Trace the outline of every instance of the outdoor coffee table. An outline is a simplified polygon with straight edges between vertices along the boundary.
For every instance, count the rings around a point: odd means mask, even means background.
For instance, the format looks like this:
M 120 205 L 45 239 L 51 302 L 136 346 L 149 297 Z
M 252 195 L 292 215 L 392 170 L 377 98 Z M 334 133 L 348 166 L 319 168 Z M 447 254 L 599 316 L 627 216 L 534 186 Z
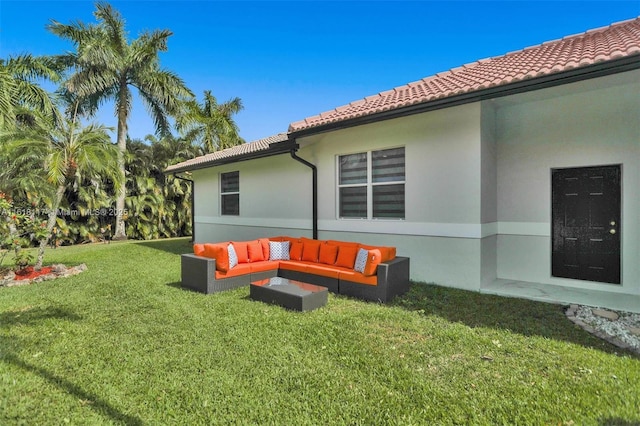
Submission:
M 309 311 L 323 306 L 327 303 L 328 297 L 328 289 L 324 287 L 279 277 L 274 277 L 250 283 L 250 298 L 270 304 L 275 304 L 289 309 L 301 311 Z

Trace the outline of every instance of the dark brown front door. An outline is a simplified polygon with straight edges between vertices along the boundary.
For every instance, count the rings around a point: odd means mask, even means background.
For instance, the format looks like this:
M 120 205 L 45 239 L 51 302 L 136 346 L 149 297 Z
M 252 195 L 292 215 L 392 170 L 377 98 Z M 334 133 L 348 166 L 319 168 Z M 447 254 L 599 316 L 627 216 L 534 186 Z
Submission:
M 621 170 L 619 165 L 611 166 L 559 169 L 552 170 L 552 276 L 601 282 L 620 284 L 620 242 Z

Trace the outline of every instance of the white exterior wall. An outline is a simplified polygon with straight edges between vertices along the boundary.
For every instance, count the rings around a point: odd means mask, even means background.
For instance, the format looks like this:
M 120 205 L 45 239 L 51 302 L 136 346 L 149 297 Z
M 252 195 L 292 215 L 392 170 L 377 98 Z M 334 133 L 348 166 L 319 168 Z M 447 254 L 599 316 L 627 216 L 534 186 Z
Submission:
M 638 257 L 640 246 L 640 198 L 637 193 L 640 180 L 640 71 L 571 84 L 559 89 L 544 89 L 533 95 L 525 94 L 502 99 L 496 103 L 497 179 L 497 213 L 498 225 L 497 252 L 497 276 L 504 279 L 534 282 L 634 294 L 640 294 L 640 263 Z M 605 165 L 622 164 L 622 285 L 615 285 L 551 277 L 551 168 Z
M 335 131 L 297 140 L 303 147 L 298 154 L 318 166 L 319 194 L 319 239 L 330 238 L 396 246 L 398 255 L 411 257 L 411 278 L 416 281 L 433 282 L 458 288 L 479 289 L 481 276 L 481 254 L 483 227 L 480 220 L 481 212 L 480 129 L 480 104 L 476 103 Z M 372 220 L 338 219 L 337 204 L 337 156 L 342 155 L 405 146 L 406 172 L 405 203 L 406 220 Z
M 311 169 L 294 160 L 287 154 L 199 170 L 192 172 L 195 185 L 195 234 L 196 242 L 208 242 L 252 239 L 262 237 L 281 235 L 303 235 L 311 237 L 312 221 L 312 176 Z M 224 216 L 220 214 L 220 173 L 239 171 L 240 185 L 240 216 Z

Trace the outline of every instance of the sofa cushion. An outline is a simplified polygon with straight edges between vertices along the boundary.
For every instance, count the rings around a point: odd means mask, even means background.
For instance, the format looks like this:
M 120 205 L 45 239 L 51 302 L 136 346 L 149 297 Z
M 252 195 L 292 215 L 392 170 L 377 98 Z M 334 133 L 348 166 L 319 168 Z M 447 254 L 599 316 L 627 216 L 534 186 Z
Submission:
M 280 269 L 292 270 L 294 271 L 303 272 L 307 272 L 307 268 L 308 264 L 306 262 L 289 260 L 282 260 L 284 261 L 280 261 Z
M 247 245 L 249 262 L 253 263 L 254 262 L 259 262 L 265 260 L 263 248 L 261 243 L 258 239 L 254 241 L 250 241 Z
M 216 279 L 222 279 L 240 276 L 250 274 L 251 270 L 251 264 L 246 263 L 244 264 L 238 264 L 235 268 L 231 269 L 226 272 L 216 270 L 215 275 Z
M 381 257 L 380 262 L 387 262 L 394 259 L 396 256 L 396 248 L 394 247 L 376 246 L 372 246 L 363 244 L 359 246 L 368 250 L 372 250 L 376 249 L 380 251 Z
M 359 284 L 363 284 L 376 286 L 378 281 L 377 280 L 378 276 L 366 276 L 363 274 L 355 271 L 353 269 L 349 270 L 340 271 L 339 278 L 341 281 L 345 281 L 354 282 Z
M 306 265 L 307 266 L 306 271 L 308 273 L 332 278 L 339 279 L 339 275 L 343 268 L 316 263 L 311 263 L 311 262 Z
M 293 260 L 302 260 L 303 244 L 301 240 L 294 240 L 290 242 L 290 259 Z
M 270 251 L 270 255 L 269 260 L 290 260 L 289 249 L 290 244 L 289 241 L 269 241 Z
M 231 242 L 234 246 L 236 253 L 238 257 L 238 263 L 240 264 L 249 262 L 248 251 L 248 244 L 245 240 L 245 242 Z
M 338 251 L 337 257 L 334 265 L 346 268 L 353 269 L 358 250 L 358 245 L 340 245 Z
M 216 270 L 225 272 L 229 270 L 229 266 L 228 249 L 227 247 L 229 243 L 220 243 L 212 244 L 206 243 L 208 244 L 204 244 L 204 251 L 202 255 L 205 257 L 215 259 Z
M 230 269 L 231 269 L 238 265 L 238 258 L 234 248 L 233 244 L 229 243 L 227 247 L 228 254 L 229 268 Z
M 319 263 L 331 265 L 335 264 L 336 259 L 338 251 L 338 246 L 332 244 L 324 243 L 320 245 L 319 258 Z
M 353 269 L 358 272 L 363 273 L 367 262 L 368 254 L 368 250 L 367 250 L 363 248 L 359 248 L 358 251 L 354 264 Z
M 204 244 L 195 244 L 193 245 L 194 253 L 195 255 L 202 256 L 204 255 Z
M 318 262 L 321 242 L 317 240 L 306 239 L 302 239 L 303 245 L 302 257 L 301 260 L 311 262 Z
M 377 267 L 382 261 L 382 257 L 381 250 L 377 249 L 369 249 L 366 264 L 363 273 L 366 276 L 371 276 L 376 275 L 377 271 Z
M 264 260 L 266 261 L 252 262 L 250 264 L 250 269 L 251 273 L 263 272 L 266 271 L 277 270 L 279 267 L 279 261 L 274 261 Z
M 262 246 L 264 259 L 267 260 L 270 258 L 270 251 L 269 240 L 265 238 L 262 238 L 258 240 Z

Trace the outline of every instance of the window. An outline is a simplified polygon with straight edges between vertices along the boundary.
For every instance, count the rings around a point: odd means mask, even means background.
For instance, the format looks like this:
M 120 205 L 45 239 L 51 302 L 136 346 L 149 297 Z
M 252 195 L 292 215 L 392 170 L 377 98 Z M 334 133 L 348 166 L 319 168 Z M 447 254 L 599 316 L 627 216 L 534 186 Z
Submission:
M 234 171 L 236 172 L 221 173 L 221 215 L 232 215 L 239 216 L 239 171 Z
M 338 198 L 339 210 L 338 214 L 340 218 L 379 219 L 405 219 L 405 148 L 397 148 L 346 155 L 338 157 Z

